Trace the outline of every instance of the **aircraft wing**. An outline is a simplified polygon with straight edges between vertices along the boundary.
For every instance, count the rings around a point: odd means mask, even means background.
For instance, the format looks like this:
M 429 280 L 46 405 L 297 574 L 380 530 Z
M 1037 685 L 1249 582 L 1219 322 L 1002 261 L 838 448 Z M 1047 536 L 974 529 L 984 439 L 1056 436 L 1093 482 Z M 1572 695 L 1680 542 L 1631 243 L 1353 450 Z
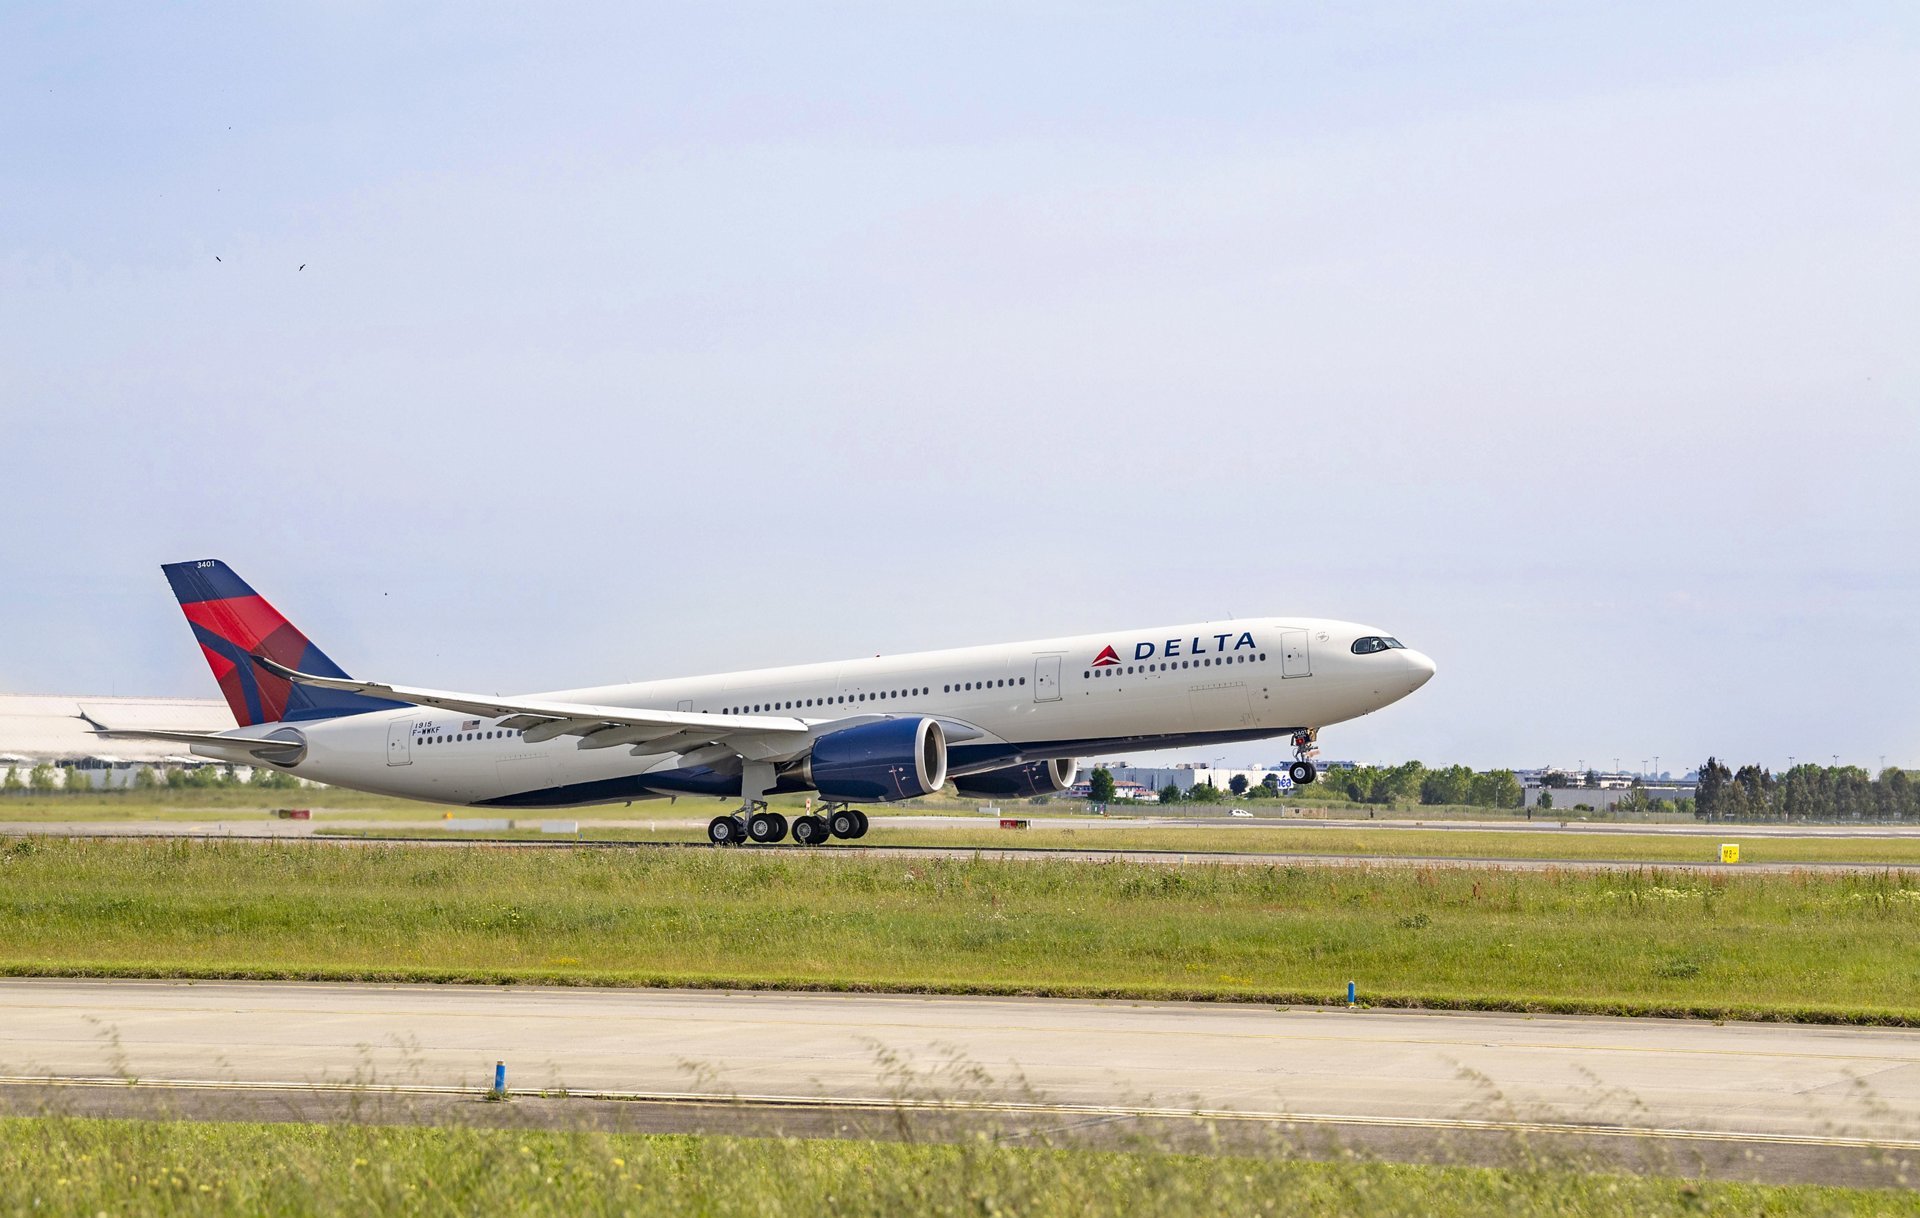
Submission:
M 810 725 L 792 716 L 729 715 L 582 704 L 540 699 L 502 698 L 318 676 L 295 670 L 255 654 L 252 661 L 271 673 L 296 684 L 367 695 L 464 714 L 500 719 L 505 727 L 521 731 L 526 742 L 535 743 L 566 735 L 582 736 L 582 747 L 636 746 L 671 739 L 676 750 L 697 743 L 722 742 L 735 738 L 791 734 L 803 738 Z

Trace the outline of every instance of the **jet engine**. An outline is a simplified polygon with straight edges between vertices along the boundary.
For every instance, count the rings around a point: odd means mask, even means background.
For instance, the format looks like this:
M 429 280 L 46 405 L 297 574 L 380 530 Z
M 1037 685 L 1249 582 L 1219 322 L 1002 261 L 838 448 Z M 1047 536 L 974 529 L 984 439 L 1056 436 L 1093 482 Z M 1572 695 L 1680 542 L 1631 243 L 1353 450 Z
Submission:
M 1071 787 L 1077 778 L 1078 762 L 1072 759 L 1053 759 L 966 775 L 955 779 L 958 792 L 965 797 L 1010 798 L 1030 797 L 1058 793 Z
M 937 792 L 946 781 L 947 749 L 944 732 L 936 720 L 926 717 L 904 717 L 861 724 L 822 735 L 815 740 L 811 750 L 791 774 L 829 800 L 894 801 Z

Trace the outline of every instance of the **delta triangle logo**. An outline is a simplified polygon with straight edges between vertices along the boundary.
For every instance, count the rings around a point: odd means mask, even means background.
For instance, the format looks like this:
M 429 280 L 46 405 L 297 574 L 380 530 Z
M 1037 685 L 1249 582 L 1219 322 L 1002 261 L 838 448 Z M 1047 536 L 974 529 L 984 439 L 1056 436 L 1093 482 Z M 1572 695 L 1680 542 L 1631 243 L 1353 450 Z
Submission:
M 1120 663 L 1114 648 L 1107 644 L 1092 662 L 1091 667 L 1115 666 Z

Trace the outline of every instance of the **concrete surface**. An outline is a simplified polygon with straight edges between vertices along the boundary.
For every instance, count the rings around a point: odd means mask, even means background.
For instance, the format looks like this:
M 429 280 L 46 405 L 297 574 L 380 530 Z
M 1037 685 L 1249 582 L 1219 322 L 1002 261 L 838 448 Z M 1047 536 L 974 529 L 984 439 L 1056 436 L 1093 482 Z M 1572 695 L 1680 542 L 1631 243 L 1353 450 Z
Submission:
M 1920 1031 L 1768 1024 L 1025 999 L 558 988 L 0 979 L 0 1070 L 17 1111 L 20 1088 L 45 1080 L 136 1079 L 184 1094 L 342 1092 L 373 1085 L 421 1096 L 472 1097 L 489 1085 L 495 1060 L 507 1061 L 511 1089 L 685 1106 L 732 1098 L 735 1114 L 786 1110 L 876 1114 L 959 1107 L 1048 1128 L 1125 1122 L 1129 1128 L 1194 1120 L 1349 1133 L 1395 1156 L 1505 1134 L 1627 1146 L 1643 1161 L 1656 1143 L 1725 1174 L 1855 1180 L 1902 1173 L 1920 1147 Z

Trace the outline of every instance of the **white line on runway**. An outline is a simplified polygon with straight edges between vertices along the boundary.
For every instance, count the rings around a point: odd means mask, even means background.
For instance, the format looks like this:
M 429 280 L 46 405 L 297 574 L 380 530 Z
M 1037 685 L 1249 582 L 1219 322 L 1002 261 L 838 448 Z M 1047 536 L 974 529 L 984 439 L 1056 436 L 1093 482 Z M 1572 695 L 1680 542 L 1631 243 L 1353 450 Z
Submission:
M 1837 1136 L 1747 1133 L 1698 1129 L 1472 1119 L 1464 1118 L 1371 1117 L 1335 1114 L 1144 1106 L 926 1100 L 880 1096 L 718 1095 L 711 1093 L 568 1089 L 565 1098 L 705 1106 L 744 1106 L 846 1110 L 893 1110 L 994 1113 L 1067 1117 L 1158 1118 L 1332 1126 L 1668 1139 L 1725 1143 L 1820 1146 L 1920 1151 L 1920 1141 Z M 132 1086 L 179 1090 L 355 1093 L 394 1096 L 485 1096 L 488 1090 L 453 1086 L 178 1079 L 0 1076 L 0 1085 L 125 1088 Z M 508 1088 L 506 1098 L 544 1098 L 552 1094 L 539 1089 Z

